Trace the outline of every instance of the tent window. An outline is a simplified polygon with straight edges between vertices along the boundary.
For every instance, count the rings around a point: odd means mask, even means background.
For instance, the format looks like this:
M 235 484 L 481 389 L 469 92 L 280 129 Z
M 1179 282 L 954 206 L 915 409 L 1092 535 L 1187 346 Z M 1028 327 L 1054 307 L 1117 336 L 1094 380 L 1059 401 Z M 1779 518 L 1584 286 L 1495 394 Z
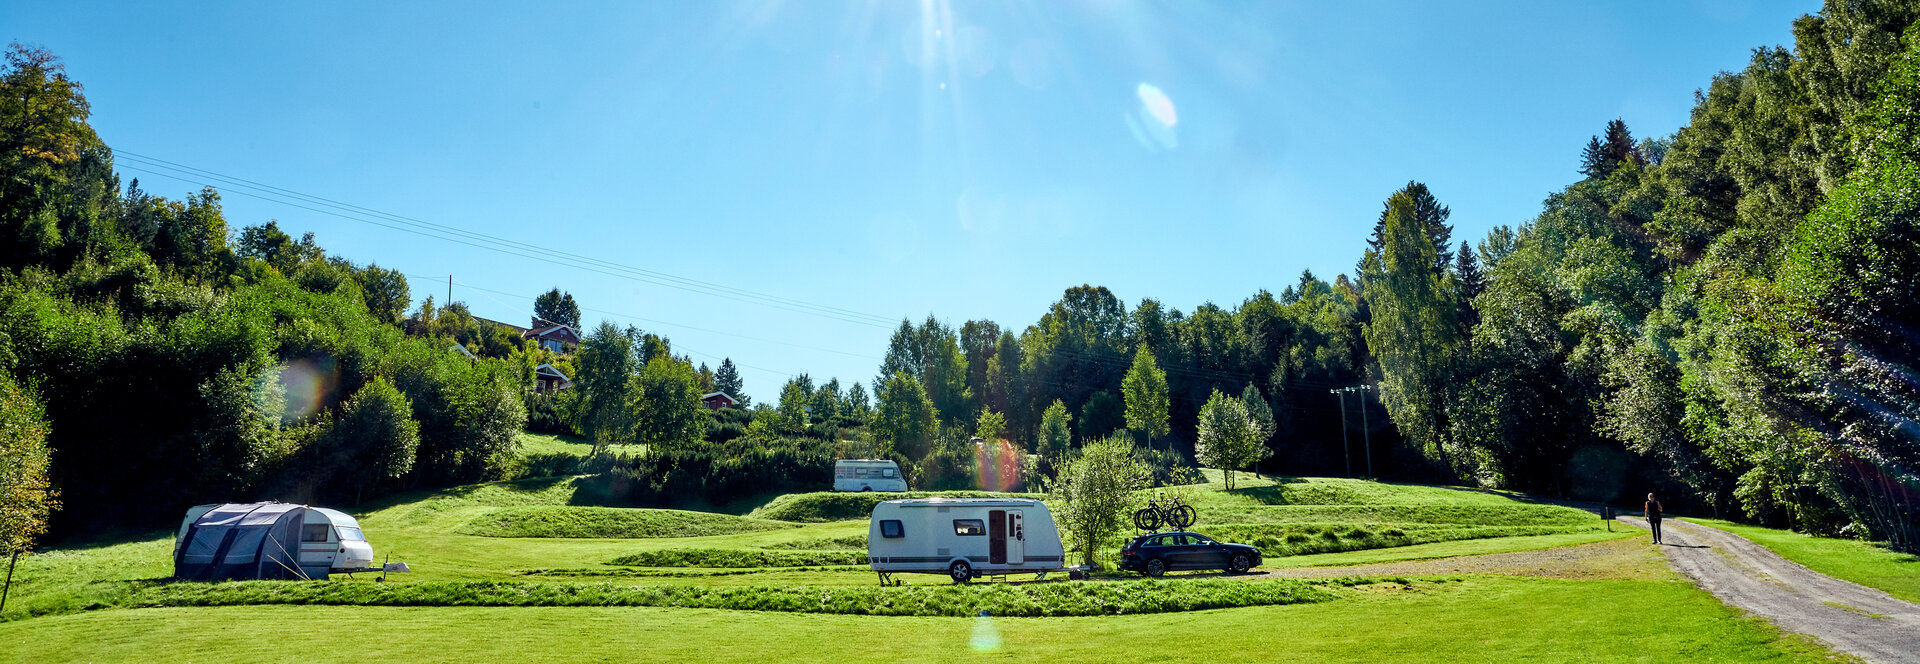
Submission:
M 301 542 L 326 542 L 328 539 L 329 524 L 304 524 L 302 532 Z

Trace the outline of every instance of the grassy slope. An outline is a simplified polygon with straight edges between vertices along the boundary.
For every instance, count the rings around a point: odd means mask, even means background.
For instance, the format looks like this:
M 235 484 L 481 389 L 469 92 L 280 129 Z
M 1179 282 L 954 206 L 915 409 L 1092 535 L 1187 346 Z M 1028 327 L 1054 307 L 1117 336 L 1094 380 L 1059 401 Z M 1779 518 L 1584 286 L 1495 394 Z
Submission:
M 582 438 L 544 434 L 522 433 L 518 438 L 520 454 L 527 456 L 546 454 L 568 454 L 581 457 L 591 455 L 592 443 Z M 643 445 L 609 445 L 608 451 L 621 454 L 638 454 L 647 448 Z
M 1688 518 L 1688 521 L 1723 529 L 1747 538 L 1786 558 L 1817 572 L 1888 592 L 1895 597 L 1914 602 L 1920 602 L 1920 556 L 1899 553 L 1859 541 L 1811 536 L 1784 530 L 1753 526 L 1712 519 Z
M 1589 661 L 1788 662 L 1821 661 L 1820 649 L 1737 615 L 1705 594 L 1679 581 L 1587 581 L 1470 577 L 1463 582 L 1426 586 L 1421 591 L 1348 591 L 1345 599 L 1317 604 L 1094 618 L 909 618 L 644 608 L 426 608 L 274 606 L 103 611 L 0 624 L 0 662 L 130 661 L 413 662 L 500 660 L 535 662 L 592 660 L 714 662 L 786 660 L 850 662 L 1020 660 L 1060 662 L 1151 661 Z

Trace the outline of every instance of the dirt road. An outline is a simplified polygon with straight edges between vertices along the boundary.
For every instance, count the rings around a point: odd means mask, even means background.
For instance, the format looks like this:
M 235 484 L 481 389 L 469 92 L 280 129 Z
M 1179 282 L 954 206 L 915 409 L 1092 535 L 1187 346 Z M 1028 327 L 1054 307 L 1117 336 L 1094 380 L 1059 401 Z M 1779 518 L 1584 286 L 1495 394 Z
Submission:
M 1663 522 L 1663 549 L 1671 565 L 1726 604 L 1769 619 L 1783 629 L 1815 637 L 1836 649 L 1874 663 L 1920 663 L 1920 605 L 1893 598 L 1885 592 L 1816 573 L 1744 538 L 1712 528 L 1670 519 Z M 1621 517 L 1620 521 L 1645 528 L 1645 521 L 1635 517 Z

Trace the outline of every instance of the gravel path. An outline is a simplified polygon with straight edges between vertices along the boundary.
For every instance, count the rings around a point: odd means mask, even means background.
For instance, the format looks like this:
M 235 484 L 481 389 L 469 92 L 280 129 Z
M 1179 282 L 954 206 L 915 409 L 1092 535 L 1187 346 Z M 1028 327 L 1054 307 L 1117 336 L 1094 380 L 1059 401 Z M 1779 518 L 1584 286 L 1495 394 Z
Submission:
M 1663 548 L 1669 564 L 1726 604 L 1769 619 L 1783 629 L 1815 637 L 1832 647 L 1871 662 L 1920 663 L 1920 606 L 1894 598 L 1884 592 L 1814 572 L 1738 535 L 1712 528 L 1668 518 L 1663 524 Z M 1619 521 L 1645 528 L 1643 519 L 1622 516 Z

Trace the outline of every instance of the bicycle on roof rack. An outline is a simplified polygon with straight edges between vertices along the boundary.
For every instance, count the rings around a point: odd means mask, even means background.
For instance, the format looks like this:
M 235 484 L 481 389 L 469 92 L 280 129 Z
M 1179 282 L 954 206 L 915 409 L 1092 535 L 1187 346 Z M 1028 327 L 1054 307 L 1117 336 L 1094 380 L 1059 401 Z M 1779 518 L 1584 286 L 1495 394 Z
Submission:
M 1133 517 L 1134 524 L 1141 530 L 1150 531 L 1158 531 L 1163 524 L 1177 530 L 1187 530 L 1197 521 L 1197 511 L 1191 506 L 1186 504 L 1177 496 L 1158 499 L 1150 499 L 1147 506 L 1134 512 Z

